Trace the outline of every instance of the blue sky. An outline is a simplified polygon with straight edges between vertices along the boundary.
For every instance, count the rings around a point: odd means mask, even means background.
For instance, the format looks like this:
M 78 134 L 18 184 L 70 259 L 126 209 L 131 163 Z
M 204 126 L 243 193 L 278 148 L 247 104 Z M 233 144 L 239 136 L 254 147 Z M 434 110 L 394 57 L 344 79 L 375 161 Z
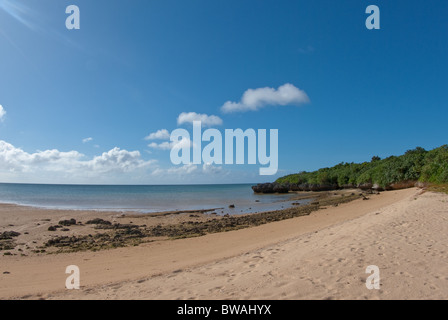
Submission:
M 168 183 L 218 183 L 271 181 L 285 174 L 331 166 L 343 161 L 356 162 L 369 161 L 372 156 L 397 155 L 417 146 L 430 149 L 447 143 L 448 53 L 448 1 L 320 0 L 313 1 L 155 0 L 69 0 L 0 0 L 0 106 L 0 182 L 87 183 L 159 184 Z M 274 177 L 258 176 L 259 165 L 196 166 L 174 167 L 170 161 L 170 152 L 158 147 L 164 140 L 144 140 L 149 135 L 165 128 L 169 132 L 179 127 L 192 128 L 188 123 L 178 125 L 179 114 L 191 112 L 219 117 L 223 123 L 213 127 L 220 129 L 279 129 L 279 171 Z M 226 113 L 221 107 L 228 101 L 237 103 L 248 89 L 277 88 L 290 83 L 309 98 L 309 102 L 284 105 L 273 102 L 255 110 Z M 81 30 L 65 29 L 65 8 L 72 4 L 78 5 L 81 13 Z M 365 27 L 366 7 L 373 4 L 381 9 L 381 30 L 369 30 Z

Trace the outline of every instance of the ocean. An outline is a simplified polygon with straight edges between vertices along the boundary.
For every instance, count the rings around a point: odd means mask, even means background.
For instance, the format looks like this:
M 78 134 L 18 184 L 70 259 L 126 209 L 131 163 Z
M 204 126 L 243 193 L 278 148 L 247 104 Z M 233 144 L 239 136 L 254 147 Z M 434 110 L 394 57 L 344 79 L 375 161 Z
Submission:
M 277 195 L 273 194 L 262 195 L 253 193 L 251 188 L 252 184 L 182 185 L 55 185 L 33 184 L 8 184 L 0 183 L 0 203 L 6 203 L 52 209 L 129 211 L 145 213 L 178 210 L 190 210 L 223 208 L 216 212 L 222 214 L 228 213 L 232 214 L 256 212 L 275 210 L 291 206 L 291 199 L 292 195 L 288 194 Z M 231 204 L 235 205 L 235 209 L 228 208 Z

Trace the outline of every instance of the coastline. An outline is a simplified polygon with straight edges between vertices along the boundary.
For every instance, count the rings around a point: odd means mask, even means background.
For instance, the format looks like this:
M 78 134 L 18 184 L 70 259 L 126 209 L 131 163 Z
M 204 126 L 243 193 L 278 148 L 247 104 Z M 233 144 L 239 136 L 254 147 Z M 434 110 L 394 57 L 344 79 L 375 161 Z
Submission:
M 143 214 L 137 214 L 133 211 L 125 212 L 89 210 L 68 210 L 46 209 L 16 205 L 0 204 L 0 256 L 18 256 L 25 257 L 37 255 L 83 251 L 95 251 L 139 245 L 143 243 L 201 236 L 212 233 L 216 233 L 248 228 L 268 223 L 306 215 L 323 207 L 351 201 L 360 198 L 362 194 L 344 190 L 339 192 L 331 193 L 297 193 L 291 196 L 292 200 L 276 203 L 276 210 L 268 210 L 252 213 L 241 213 L 238 207 L 226 210 L 216 209 L 209 209 L 166 211 Z M 311 202 L 312 198 L 320 201 Z M 9 236 L 10 232 L 15 235 Z
M 38 255 L 26 257 L 15 256 L 1 257 L 0 283 L 0 298 L 54 299 L 59 298 L 90 299 L 101 298 L 166 299 L 185 298 L 245 298 L 247 290 L 230 292 L 227 283 L 233 278 L 232 274 L 240 275 L 244 270 L 259 269 L 266 272 L 262 279 L 280 280 L 275 276 L 269 276 L 269 264 L 251 263 L 259 250 L 267 254 L 277 251 L 278 257 L 299 259 L 297 267 L 307 274 L 323 270 L 322 259 L 305 259 L 301 251 L 315 249 L 335 264 L 340 257 L 336 248 L 346 251 L 342 245 L 357 235 L 358 219 L 364 219 L 363 226 L 374 229 L 378 219 L 406 218 L 407 206 L 421 203 L 427 212 L 434 214 L 438 212 L 434 201 L 446 201 L 447 195 L 427 193 L 414 188 L 386 192 L 371 197 L 368 202 L 360 199 L 316 211 L 309 215 L 270 223 L 239 230 L 208 234 L 201 237 L 144 243 L 139 246 L 94 252 L 90 251 L 52 255 Z M 79 265 L 82 275 L 82 290 L 69 292 L 65 289 L 65 267 L 73 264 Z M 376 240 L 387 244 L 386 256 L 393 257 L 396 250 L 394 234 L 387 234 Z M 364 250 L 376 250 L 359 243 L 353 252 L 346 252 L 347 256 L 360 254 Z M 198 271 L 205 269 L 225 268 L 221 274 L 212 276 Z M 272 295 L 263 297 L 282 298 L 283 288 L 271 287 Z M 446 234 L 432 231 L 430 239 L 445 238 Z M 416 256 L 415 264 L 426 266 L 429 261 Z M 298 298 L 311 298 L 319 294 L 319 289 L 304 295 Z M 187 283 L 193 276 L 201 279 L 198 286 Z M 347 264 L 349 272 L 358 265 L 354 260 Z M 271 259 L 270 264 L 279 264 L 276 268 L 290 266 Z M 421 223 L 417 227 L 427 226 L 425 215 L 421 215 Z M 219 282 L 221 289 L 203 288 Z M 176 285 L 177 289 L 167 290 L 173 286 L 162 284 L 167 281 Z M 440 219 L 434 222 L 446 231 L 446 225 L 440 223 Z M 416 228 L 402 231 L 412 234 L 416 233 Z M 412 256 L 401 255 L 404 260 L 411 261 Z M 299 241 L 302 245 L 286 249 Z M 320 238 L 323 231 L 329 236 L 324 239 Z M 438 257 L 437 261 L 446 259 L 446 254 Z M 251 279 L 249 275 L 243 277 L 245 283 Z M 336 236 L 342 239 L 340 244 L 334 240 Z M 297 298 L 297 296 L 287 294 L 285 298 Z M 447 271 L 444 263 L 437 266 Z M 244 269 L 238 269 L 237 264 L 243 264 Z M 333 232 L 331 228 L 338 228 L 338 233 Z M 358 276 L 363 277 L 362 271 L 358 271 Z M 137 292 L 129 287 L 140 288 Z M 440 288 L 445 294 L 447 287 Z M 262 297 L 256 294 L 250 298 Z M 336 245 L 334 249 L 324 249 Z M 283 273 L 281 277 L 286 277 L 288 273 Z M 446 283 L 447 278 L 439 278 Z M 401 268 L 395 267 L 397 273 Z M 392 224 L 388 220 L 386 226 Z

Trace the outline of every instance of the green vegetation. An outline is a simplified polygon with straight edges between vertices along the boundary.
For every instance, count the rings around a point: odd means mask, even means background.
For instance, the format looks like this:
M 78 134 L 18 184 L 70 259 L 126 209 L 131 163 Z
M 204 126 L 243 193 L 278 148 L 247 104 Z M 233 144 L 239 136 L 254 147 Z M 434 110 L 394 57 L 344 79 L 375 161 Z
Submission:
M 302 172 L 280 178 L 275 182 L 283 184 L 296 184 L 337 185 L 341 187 L 357 186 L 363 184 L 376 184 L 382 188 L 388 188 L 393 184 L 401 183 L 410 181 L 437 184 L 448 183 L 448 145 L 444 145 L 429 152 L 420 147 L 407 151 L 404 155 L 398 156 L 392 156 L 384 159 L 374 156 L 370 162 L 358 163 L 341 163 L 331 168 L 325 168 L 312 172 Z

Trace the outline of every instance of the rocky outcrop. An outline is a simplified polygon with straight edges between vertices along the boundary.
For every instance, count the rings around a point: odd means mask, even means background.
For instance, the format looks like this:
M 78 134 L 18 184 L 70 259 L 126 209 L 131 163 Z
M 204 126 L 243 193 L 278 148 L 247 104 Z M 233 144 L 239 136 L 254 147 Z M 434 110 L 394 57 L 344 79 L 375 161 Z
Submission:
M 360 189 L 364 191 L 372 191 L 378 192 L 388 190 L 396 190 L 408 188 L 417 187 L 423 188 L 428 186 L 427 183 L 412 181 L 403 181 L 395 183 L 383 187 L 376 183 L 374 184 L 369 182 L 356 185 L 352 184 L 347 184 L 340 186 L 336 184 L 290 184 L 268 183 L 260 184 L 251 187 L 255 193 L 286 193 L 290 191 L 312 191 L 316 192 L 325 191 L 329 191 L 341 189 L 351 189 L 356 188 Z
M 77 221 L 75 219 L 71 219 L 69 220 L 65 220 L 59 221 L 59 225 L 63 226 L 67 226 L 76 225 Z
M 276 183 L 265 183 L 263 184 L 259 184 L 255 186 L 252 186 L 253 191 L 256 193 L 288 193 L 290 188 L 289 185 L 280 184 Z
M 287 193 L 290 191 L 328 191 L 335 190 L 339 189 L 339 186 L 335 184 L 289 184 L 267 183 L 259 184 L 252 187 L 255 193 Z
M 2 233 L 0 233 L 0 240 L 9 240 L 14 238 L 20 236 L 20 233 L 12 231 L 6 231 Z
M 396 190 L 410 188 L 414 187 L 416 183 L 416 181 L 402 181 L 400 182 L 394 183 L 390 185 L 391 190 Z
M 16 246 L 16 242 L 12 239 L 21 235 L 20 233 L 13 231 L 6 231 L 2 233 L 0 233 L 0 251 L 7 250 L 11 250 L 15 248 Z M 11 253 L 7 252 L 3 254 L 6 255 L 11 255 L 9 254 Z
M 90 224 L 103 225 L 111 225 L 113 224 L 109 221 L 104 220 L 99 218 L 95 218 L 95 219 L 87 221 L 86 224 Z
M 273 189 L 274 193 L 288 193 L 289 191 L 289 187 L 288 185 L 276 184 L 275 184 Z

